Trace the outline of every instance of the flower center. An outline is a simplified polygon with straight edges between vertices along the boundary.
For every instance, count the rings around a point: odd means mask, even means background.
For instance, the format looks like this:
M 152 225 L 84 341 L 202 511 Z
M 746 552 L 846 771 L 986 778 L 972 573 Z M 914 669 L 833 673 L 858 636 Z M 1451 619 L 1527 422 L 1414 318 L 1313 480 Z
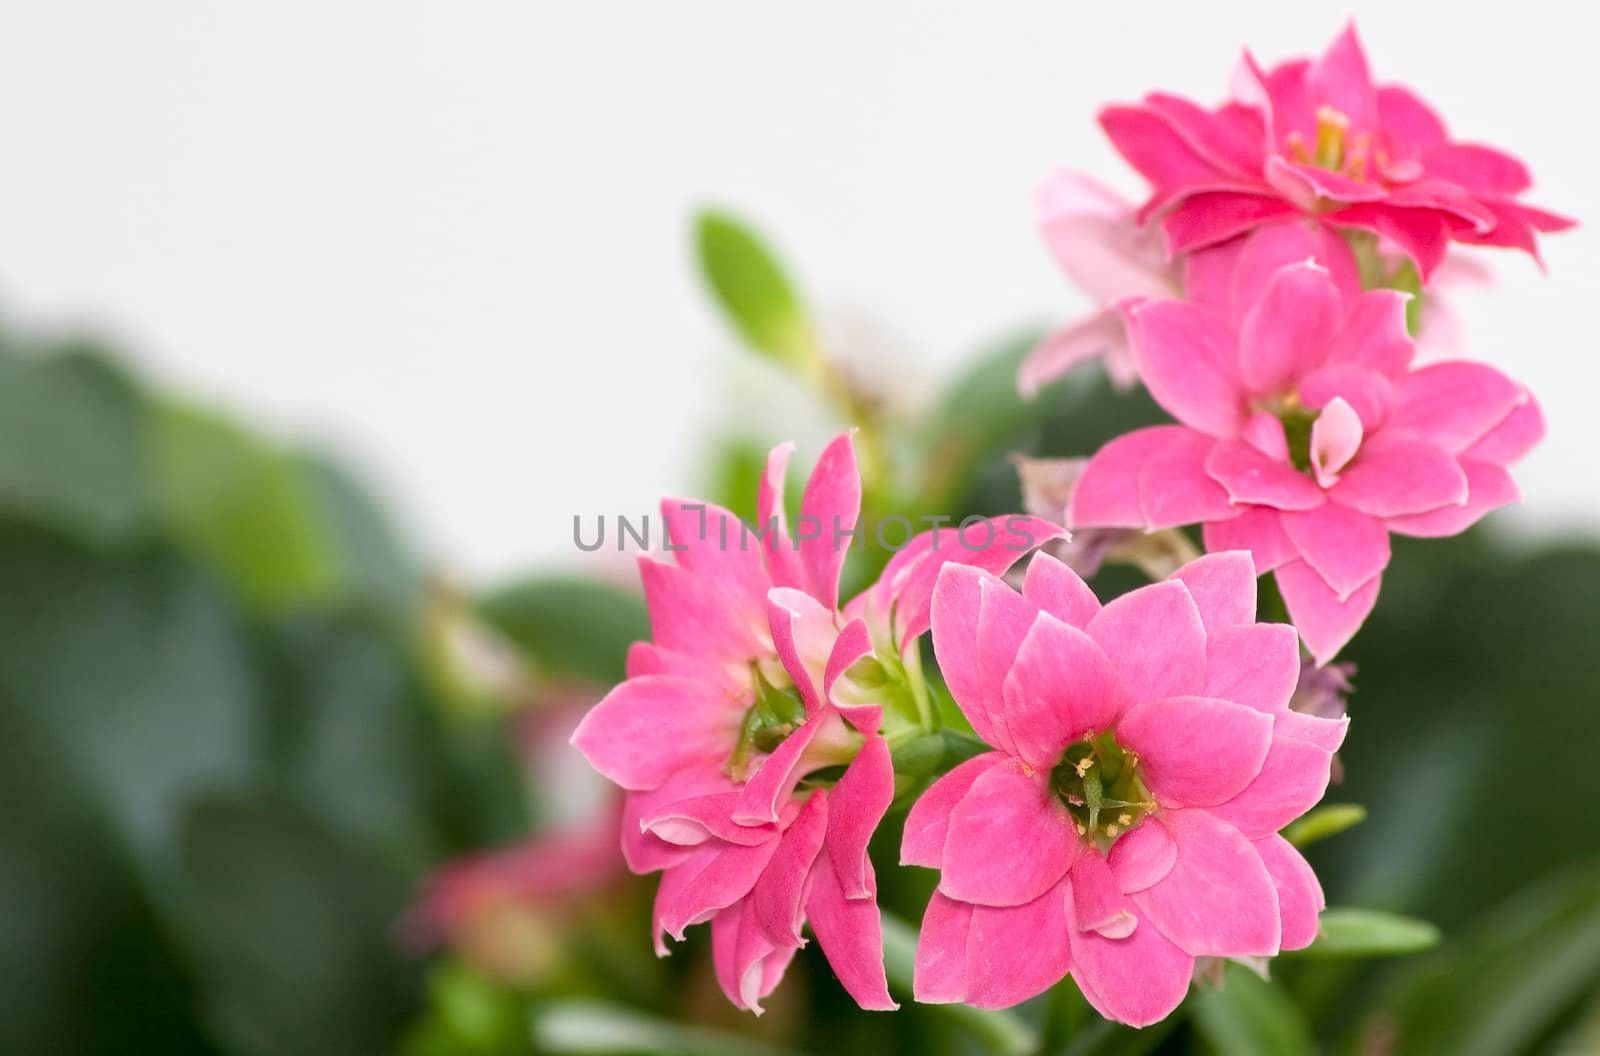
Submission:
M 1309 144 L 1299 131 L 1290 132 L 1286 141 L 1289 153 L 1297 162 L 1338 173 L 1357 181 L 1366 181 L 1369 175 L 1369 165 L 1386 163 L 1382 153 L 1374 154 L 1372 148 L 1372 134 L 1368 132 L 1351 133 L 1349 117 L 1334 107 L 1324 104 L 1315 112 L 1316 126 L 1313 143 Z
M 730 756 L 726 771 L 731 780 L 742 782 L 748 778 L 751 765 L 759 754 L 770 754 L 805 721 L 805 707 L 798 691 L 793 685 L 778 686 L 769 680 L 759 664 L 751 664 L 754 701 L 744 714 L 735 746 Z
M 1157 807 L 1140 778 L 1136 753 L 1119 745 L 1110 731 L 1092 738 L 1077 742 L 1067 748 L 1051 775 L 1051 785 L 1073 819 L 1080 834 L 1105 849 L 1121 835 L 1137 825 L 1142 818 Z
M 1309 408 L 1302 404 L 1297 393 L 1292 392 L 1256 403 L 1256 409 L 1268 412 L 1279 420 L 1282 425 L 1289 461 L 1297 471 L 1309 475 L 1313 473 L 1311 445 L 1313 427 L 1321 413 L 1319 409 Z

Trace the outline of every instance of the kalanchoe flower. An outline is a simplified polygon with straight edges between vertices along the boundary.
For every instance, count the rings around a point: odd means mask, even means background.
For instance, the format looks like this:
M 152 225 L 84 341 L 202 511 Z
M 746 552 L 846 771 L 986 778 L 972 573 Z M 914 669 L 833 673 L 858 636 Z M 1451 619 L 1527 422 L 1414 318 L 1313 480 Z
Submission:
M 1537 233 L 1567 229 L 1573 221 L 1519 201 L 1532 180 L 1522 161 L 1500 149 L 1452 139 L 1433 110 L 1405 86 L 1374 84 L 1353 24 L 1316 60 L 1294 59 L 1265 70 L 1247 52 L 1235 79 L 1235 100 L 1212 111 L 1169 93 L 1150 93 L 1141 104 L 1107 106 L 1099 120 L 1117 149 L 1153 186 L 1140 218 L 1161 215 L 1170 253 L 1178 254 L 1224 241 L 1265 222 L 1299 214 L 1345 230 L 1369 232 L 1396 245 L 1412 259 L 1426 282 L 1452 241 L 1518 248 L 1537 256 Z
M 1137 430 L 1110 443 L 1092 458 L 1072 497 L 1068 527 L 1165 527 L 1202 522 L 1207 550 L 1249 549 L 1260 572 L 1273 571 L 1291 616 L 1318 663 L 1329 660 L 1359 628 L 1374 604 L 1390 554 L 1389 532 L 1425 537 L 1456 535 L 1490 510 L 1520 498 L 1507 469 L 1544 434 L 1539 408 L 1527 391 L 1488 365 L 1449 360 L 1413 367 L 1414 348 L 1405 328 L 1405 295 L 1389 290 L 1361 291 L 1352 256 L 1322 230 L 1296 223 L 1264 229 L 1241 243 L 1226 267 L 1191 260 L 1188 301 L 1147 301 L 1127 307 L 1132 347 L 1152 397 L 1183 424 Z
M 1170 579 L 1126 594 L 1103 607 L 1080 578 L 1044 553 L 1032 560 L 1020 593 L 983 571 L 950 566 L 941 573 L 933 609 L 934 649 L 955 701 L 993 751 L 971 759 L 935 782 L 914 805 L 905 825 L 902 861 L 941 870 L 923 922 L 913 982 L 917 1000 L 1007 1007 L 1043 991 L 1070 971 L 1089 1002 L 1109 1018 L 1140 1026 L 1160 1020 L 1181 1003 L 1198 957 L 1264 957 L 1308 945 L 1316 935 L 1323 896 L 1314 873 L 1277 831 L 1320 800 L 1347 722 L 1302 715 L 1287 707 L 1300 670 L 1296 636 L 1288 625 L 1254 623 L 1255 571 L 1245 552 L 1200 557 Z
M 634 872 L 663 872 L 654 910 L 657 952 L 692 925 L 710 921 L 717 979 L 733 1004 L 757 1012 L 800 945 L 807 921 L 844 988 L 865 1008 L 893 1009 L 884 974 L 875 880 L 866 845 L 895 793 L 890 749 L 927 731 L 933 720 L 915 641 L 927 628 L 937 570 L 950 561 L 998 572 L 1061 529 L 1020 515 L 919 536 L 892 559 L 880 580 L 840 610 L 838 583 L 860 508 L 860 482 L 850 437 L 845 434 L 825 449 L 803 495 L 800 527 L 792 539 L 781 508 L 789 444 L 772 451 L 759 493 L 759 536 L 720 507 L 669 500 L 662 506 L 677 564 L 644 557 L 640 562 L 653 640 L 633 646 L 625 680 L 589 713 L 572 739 L 595 768 L 628 791 L 623 828 L 623 851 Z

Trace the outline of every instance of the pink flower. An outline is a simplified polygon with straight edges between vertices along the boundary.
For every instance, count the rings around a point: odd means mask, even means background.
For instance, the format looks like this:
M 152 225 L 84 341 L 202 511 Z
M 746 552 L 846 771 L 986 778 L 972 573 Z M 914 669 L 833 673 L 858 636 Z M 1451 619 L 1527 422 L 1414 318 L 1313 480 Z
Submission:
M 905 825 L 902 862 L 941 870 L 919 937 L 914 988 L 917 1000 L 1004 1008 L 1039 993 L 1071 972 L 1087 999 L 1106 1017 L 1135 1025 L 1153 1024 L 1183 1000 L 1197 957 L 1265 957 L 1312 942 L 1324 899 L 1315 875 L 1277 831 L 1318 802 L 1327 785 L 1331 755 L 1343 739 L 1347 722 L 1302 715 L 1287 707 L 1300 671 L 1295 633 L 1287 625 L 1254 623 L 1255 571 L 1247 554 L 1236 552 L 1201 557 L 1167 580 L 1133 591 L 1103 607 L 1080 578 L 1046 554 L 1033 558 L 1020 594 L 982 571 L 952 567 L 941 573 L 933 609 L 934 649 L 955 700 L 978 734 L 996 748 L 941 777 L 914 805 Z
M 892 742 L 922 733 L 933 720 L 915 640 L 927 628 L 935 577 L 947 561 L 998 571 L 1061 530 L 1030 518 L 1015 517 L 919 536 L 893 558 L 879 581 L 840 610 L 837 585 L 859 511 L 860 486 L 851 439 L 845 434 L 825 449 L 801 499 L 801 527 L 792 541 L 781 506 L 789 444 L 772 451 L 759 495 L 760 538 L 724 509 L 668 499 L 662 506 L 678 563 L 640 558 L 653 641 L 633 646 L 627 678 L 588 714 L 572 740 L 598 771 L 627 790 L 623 850 L 634 872 L 663 872 L 655 903 L 656 949 L 694 924 L 710 921 L 716 974 L 731 1002 L 755 1012 L 779 981 L 808 923 L 844 987 L 864 1008 L 894 1008 L 885 981 L 875 878 L 866 845 L 893 797 Z
M 1353 258 L 1338 239 L 1299 222 L 1263 228 L 1227 255 L 1190 257 L 1188 301 L 1147 301 L 1127 308 L 1131 342 L 1141 375 L 1153 398 L 1183 424 L 1140 429 L 1111 442 L 1092 458 L 1071 498 L 1068 527 L 1165 527 L 1202 522 L 1207 550 L 1249 549 L 1260 572 L 1273 571 L 1290 614 L 1317 662 L 1325 662 L 1347 642 L 1371 611 L 1390 555 L 1389 532 L 1425 537 L 1456 535 L 1491 510 L 1520 498 L 1507 468 L 1544 434 L 1540 409 L 1526 390 L 1489 366 L 1463 361 L 1440 361 L 1416 368 L 1405 322 L 1405 295 L 1389 290 L 1360 291 Z
M 1099 120 L 1117 149 L 1153 186 L 1140 218 L 1162 215 L 1169 251 L 1175 255 L 1223 241 L 1266 222 L 1300 213 L 1342 229 L 1369 231 L 1401 248 L 1427 280 L 1451 241 L 1518 248 L 1537 257 L 1537 233 L 1567 229 L 1573 221 L 1522 203 L 1518 197 L 1532 185 L 1528 170 L 1518 158 L 1492 147 L 1452 140 L 1439 117 L 1407 87 L 1374 84 L 1353 23 L 1316 60 L 1294 59 L 1264 71 L 1247 52 L 1236 77 L 1235 100 L 1211 111 L 1172 94 L 1152 93 L 1140 104 L 1107 106 Z

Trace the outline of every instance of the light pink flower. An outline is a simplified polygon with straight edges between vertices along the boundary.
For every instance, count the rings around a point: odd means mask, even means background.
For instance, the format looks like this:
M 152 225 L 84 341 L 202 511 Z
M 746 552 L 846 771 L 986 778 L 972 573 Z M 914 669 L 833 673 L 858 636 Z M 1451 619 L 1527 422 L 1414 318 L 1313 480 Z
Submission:
M 1116 148 L 1153 186 L 1140 218 L 1161 215 L 1169 249 L 1174 255 L 1224 241 L 1265 222 L 1300 214 L 1340 228 L 1369 231 L 1403 249 L 1427 280 L 1451 241 L 1518 248 L 1538 257 L 1537 233 L 1565 230 L 1573 221 L 1520 202 L 1532 179 L 1521 160 L 1496 148 L 1452 139 L 1437 114 L 1408 88 L 1392 84 L 1374 85 L 1353 23 L 1316 60 L 1294 59 L 1265 70 L 1247 52 L 1235 79 L 1235 100 L 1212 111 L 1169 93 L 1151 93 L 1140 104 L 1107 106 L 1099 119 Z
M 918 537 L 892 559 L 879 581 L 840 610 L 838 582 L 859 512 L 860 486 L 851 439 L 845 434 L 825 449 L 803 495 L 801 528 L 791 538 L 781 505 L 789 444 L 772 451 L 759 494 L 760 540 L 725 509 L 671 500 L 662 503 L 678 563 L 640 559 L 653 641 L 633 646 L 626 680 L 590 711 L 572 740 L 597 770 L 627 790 L 623 850 L 634 872 L 664 872 L 655 903 L 656 949 L 694 924 L 710 921 L 716 974 L 731 1002 L 755 1012 L 780 979 L 808 923 L 845 989 L 865 1008 L 894 1008 L 885 981 L 875 878 L 866 845 L 894 795 L 889 739 L 931 721 L 916 658 L 916 638 L 927 629 L 934 581 L 947 561 L 998 571 L 1061 530 L 1028 517 L 997 518 L 960 535 L 952 528 Z
M 964 763 L 931 786 L 909 812 L 902 847 L 902 862 L 940 869 L 939 886 L 925 912 L 913 986 L 918 1000 L 1004 1008 L 1039 993 L 1071 972 L 1089 1002 L 1108 1018 L 1140 1026 L 1162 1019 L 1184 999 L 1197 957 L 1263 957 L 1310 944 L 1324 898 L 1314 873 L 1277 831 L 1320 800 L 1347 723 L 1295 713 L 1287 707 L 1300 671 L 1296 637 L 1288 625 L 1254 623 L 1255 573 L 1247 553 L 1203 556 L 1167 579 L 1102 605 L 1078 576 L 1046 554 L 1033 558 L 1020 594 L 992 575 L 952 566 L 942 573 L 933 602 L 934 649 L 955 701 L 993 751 Z
M 1487 365 L 1447 360 L 1416 368 L 1405 324 L 1405 295 L 1389 290 L 1360 291 L 1352 257 L 1322 229 L 1296 223 L 1265 228 L 1243 242 L 1224 267 L 1219 256 L 1190 258 L 1188 301 L 1147 301 L 1128 307 L 1129 333 L 1142 378 L 1155 400 L 1183 424 L 1140 429 L 1109 443 L 1093 457 L 1072 495 L 1068 526 L 1161 528 L 1202 522 L 1207 550 L 1249 549 L 1260 572 L 1273 571 L 1291 616 L 1318 663 L 1327 661 L 1349 640 L 1372 609 L 1390 553 L 1389 532 L 1425 537 L 1456 535 L 1491 510 L 1520 498 L 1507 468 L 1544 434 L 1539 407 L 1526 390 Z

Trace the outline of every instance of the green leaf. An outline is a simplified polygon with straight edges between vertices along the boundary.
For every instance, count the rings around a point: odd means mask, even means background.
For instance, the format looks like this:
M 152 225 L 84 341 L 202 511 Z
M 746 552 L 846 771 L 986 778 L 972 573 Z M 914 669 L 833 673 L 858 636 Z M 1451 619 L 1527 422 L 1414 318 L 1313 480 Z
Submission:
M 577 678 L 603 687 L 622 680 L 629 645 L 649 637 L 649 622 L 640 596 L 609 585 L 568 574 L 555 574 L 526 580 L 496 591 L 483 600 L 479 609 L 484 618 L 524 652 L 542 674 Z
M 687 1025 L 642 1013 L 626 1007 L 599 1001 L 573 999 L 548 1002 L 536 1011 L 532 1025 L 537 1051 L 554 1054 L 604 1054 L 608 1056 L 792 1056 L 791 1052 L 726 1031 Z
M 147 490 L 140 460 L 140 413 L 137 394 L 123 373 L 98 356 L 83 352 L 37 358 L 30 355 L 0 356 L 0 514 L 53 529 L 87 545 L 99 547 L 123 546 L 149 532 L 153 504 Z
M 337 464 L 312 453 L 297 459 L 337 569 L 340 593 L 385 615 L 407 630 L 416 618 L 424 594 L 421 569 L 374 499 L 358 481 Z
M 958 1024 L 984 1043 L 987 1051 L 1002 1056 L 1013 1054 L 1020 1056 L 1034 1052 L 1039 1042 L 1035 1030 L 1013 1012 L 1002 1010 L 984 1010 L 961 1004 L 928 1006 L 931 1010 Z M 917 938 L 916 929 L 886 912 L 882 918 L 885 969 L 891 988 L 906 1000 L 912 997 Z
M 819 344 L 798 297 L 775 254 L 751 228 L 726 213 L 705 210 L 695 220 L 696 249 L 702 273 L 716 299 L 746 342 L 755 350 L 774 361 L 802 371 L 814 370 L 820 363 Z
M 1303 848 L 1344 831 L 1362 822 L 1367 816 L 1366 808 L 1358 804 L 1328 804 L 1314 809 L 1284 829 L 1283 835 L 1294 847 Z
M 1409 917 L 1377 910 L 1350 908 L 1329 908 L 1321 914 L 1318 938 L 1308 947 L 1285 955 L 1300 957 L 1362 957 L 1391 956 L 1414 953 L 1433 947 L 1440 942 L 1440 932 L 1434 925 Z
M 251 1056 L 331 1056 L 390 1051 L 420 1005 L 419 965 L 396 947 L 393 926 L 408 902 L 409 884 L 359 843 L 339 835 L 289 803 L 229 797 L 197 803 L 186 818 L 183 835 L 181 933 L 199 970 L 199 1006 L 221 1048 Z
M 311 484 L 292 458 L 260 441 L 225 419 L 176 403 L 163 403 L 151 408 L 148 431 L 150 464 L 163 521 L 174 539 L 220 571 L 255 608 L 272 611 L 328 600 L 333 595 L 336 579 L 335 559 L 329 532 L 317 506 Z
M 1190 997 L 1191 1012 L 1196 1028 L 1215 1052 L 1224 1056 L 1293 1056 L 1316 1053 L 1311 1029 L 1291 999 L 1276 985 L 1238 964 L 1228 962 L 1221 987 L 1201 991 Z

